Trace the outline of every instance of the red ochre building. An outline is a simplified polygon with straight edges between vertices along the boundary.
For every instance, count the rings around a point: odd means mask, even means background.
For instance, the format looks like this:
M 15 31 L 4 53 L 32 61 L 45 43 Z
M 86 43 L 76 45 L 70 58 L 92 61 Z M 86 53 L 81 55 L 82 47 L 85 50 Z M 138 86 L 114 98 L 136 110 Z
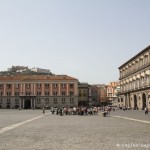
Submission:
M 0 76 L 0 108 L 21 108 L 28 109 L 33 108 L 33 109 L 37 108 L 48 107 L 67 107 L 78 106 L 78 80 L 75 78 L 65 75 L 12 75 L 8 76 Z

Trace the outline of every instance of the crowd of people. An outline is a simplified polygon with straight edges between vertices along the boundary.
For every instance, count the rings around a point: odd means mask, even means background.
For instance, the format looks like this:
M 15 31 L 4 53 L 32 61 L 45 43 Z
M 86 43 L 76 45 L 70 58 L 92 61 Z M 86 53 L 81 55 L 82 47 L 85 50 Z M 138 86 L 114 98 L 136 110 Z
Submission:
M 98 112 L 102 112 L 104 114 L 104 118 L 108 113 L 109 116 L 111 109 L 110 107 L 65 107 L 59 108 L 55 107 L 51 107 L 50 110 L 52 114 L 61 115 L 59 116 L 68 115 L 79 115 L 83 116 L 87 115 L 85 116 L 90 115 L 98 115 Z M 43 114 L 45 114 L 45 110 L 43 107 Z
M 89 115 L 98 115 L 99 111 L 100 112 L 102 113 L 104 117 L 109 116 L 110 116 L 110 112 L 113 111 L 114 111 L 117 109 L 112 107 L 107 106 L 101 107 L 85 107 L 81 106 L 83 107 L 60 107 L 62 108 L 55 107 L 51 107 L 50 110 L 52 114 L 61 115 L 59 116 L 68 115 L 82 115 L 80 116 Z M 123 108 L 119 108 L 119 109 L 124 111 L 126 110 L 130 110 L 132 109 L 128 109 L 125 107 L 121 107 Z M 145 114 L 149 115 L 148 114 L 148 110 L 149 109 L 145 108 Z M 43 114 L 45 114 L 45 109 L 43 106 Z
M 64 115 L 83 115 L 81 116 L 86 115 L 94 115 L 98 114 L 98 109 L 100 108 L 96 107 L 64 107 L 62 108 L 51 108 L 51 110 L 52 114 L 61 115 L 61 116 Z

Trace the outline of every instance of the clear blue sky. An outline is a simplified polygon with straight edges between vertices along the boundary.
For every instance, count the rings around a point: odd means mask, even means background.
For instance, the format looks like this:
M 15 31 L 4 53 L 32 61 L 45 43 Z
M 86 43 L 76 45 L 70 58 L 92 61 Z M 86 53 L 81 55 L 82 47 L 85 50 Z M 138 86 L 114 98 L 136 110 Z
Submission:
M 111 81 L 118 81 L 119 75 L 118 67 L 150 44 L 150 0 L 0 0 L 0 70 L 5 70 L 13 65 L 22 65 L 32 67 L 39 67 L 51 70 L 52 73 L 59 74 L 66 74 L 76 78 L 81 82 L 87 82 L 90 84 L 100 84 L 104 83 L 107 84 Z

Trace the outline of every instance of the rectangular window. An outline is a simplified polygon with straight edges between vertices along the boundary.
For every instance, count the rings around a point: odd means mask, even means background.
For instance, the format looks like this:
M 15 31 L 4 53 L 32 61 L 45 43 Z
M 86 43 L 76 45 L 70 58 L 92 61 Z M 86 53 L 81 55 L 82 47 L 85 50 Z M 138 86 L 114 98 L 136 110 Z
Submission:
M 62 91 L 62 95 L 65 96 L 66 95 L 65 91 Z
M 48 106 L 49 102 L 49 98 L 45 98 L 45 104 L 47 104 Z
M 38 90 L 37 95 L 41 95 L 41 92 L 39 91 Z
M 66 84 L 62 83 L 64 84 L 61 84 L 62 88 L 65 88 Z
M 71 90 L 74 86 L 74 84 L 70 84 L 70 85 Z
M 11 84 L 7 84 L 7 89 L 11 89 Z
M 70 91 L 70 96 L 72 96 L 74 94 L 73 91 Z
M 62 104 L 65 104 L 65 98 L 62 98 Z
M 15 104 L 18 104 L 19 103 L 19 99 L 15 99 Z
M 53 95 L 57 96 L 57 91 L 55 91 L 54 90 Z
M 2 97 L 0 100 L 0 104 L 2 104 Z
M 30 95 L 30 92 L 26 92 L 26 95 Z
M 81 98 L 82 95 L 81 90 L 79 90 L 79 95 Z
M 19 92 L 15 92 L 15 96 L 19 96 Z
M 41 99 L 39 98 L 37 98 L 37 104 L 41 104 Z
M 87 91 L 85 89 L 83 92 L 83 96 L 86 97 L 87 95 Z
M 7 104 L 10 104 L 10 98 L 7 98 Z
M 26 88 L 30 88 L 30 84 L 26 84 Z
M 70 98 L 70 103 L 74 103 L 74 98 Z
M 54 104 L 57 104 L 57 98 L 54 98 L 53 100 Z
M 0 84 L 0 89 L 3 89 L 3 84 Z
M 4 95 L 3 94 L 3 92 L 0 92 L 0 96 Z
M 121 98 L 121 102 L 123 102 L 123 98 Z
M 37 84 L 37 88 L 40 89 L 41 88 L 41 84 Z
M 45 95 L 48 96 L 49 96 L 49 91 L 45 91 Z
M 45 88 L 48 89 L 49 88 L 49 84 L 45 84 Z
M 18 89 L 19 88 L 19 84 L 15 84 L 15 88 Z
M 57 85 L 57 84 L 53 84 L 53 85 L 56 89 Z
M 11 94 L 11 92 L 7 92 L 7 96 L 10 96 Z

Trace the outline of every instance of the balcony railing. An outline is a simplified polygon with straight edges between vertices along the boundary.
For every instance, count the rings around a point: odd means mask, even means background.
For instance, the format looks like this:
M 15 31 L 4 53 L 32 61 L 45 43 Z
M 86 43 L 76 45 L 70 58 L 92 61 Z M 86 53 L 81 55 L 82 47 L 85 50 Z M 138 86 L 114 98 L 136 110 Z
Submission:
M 143 82 L 139 83 L 139 85 L 134 87 L 133 85 L 131 88 L 129 88 L 124 90 L 123 88 L 120 92 L 120 93 L 124 93 L 138 90 L 143 89 L 149 87 L 150 87 L 150 81 L 148 82 L 141 83 Z
M 138 67 L 139 68 L 133 69 L 135 70 L 130 71 L 124 75 L 119 78 L 120 80 L 133 74 L 145 68 L 150 66 L 150 62 L 148 62 L 148 63 Z

